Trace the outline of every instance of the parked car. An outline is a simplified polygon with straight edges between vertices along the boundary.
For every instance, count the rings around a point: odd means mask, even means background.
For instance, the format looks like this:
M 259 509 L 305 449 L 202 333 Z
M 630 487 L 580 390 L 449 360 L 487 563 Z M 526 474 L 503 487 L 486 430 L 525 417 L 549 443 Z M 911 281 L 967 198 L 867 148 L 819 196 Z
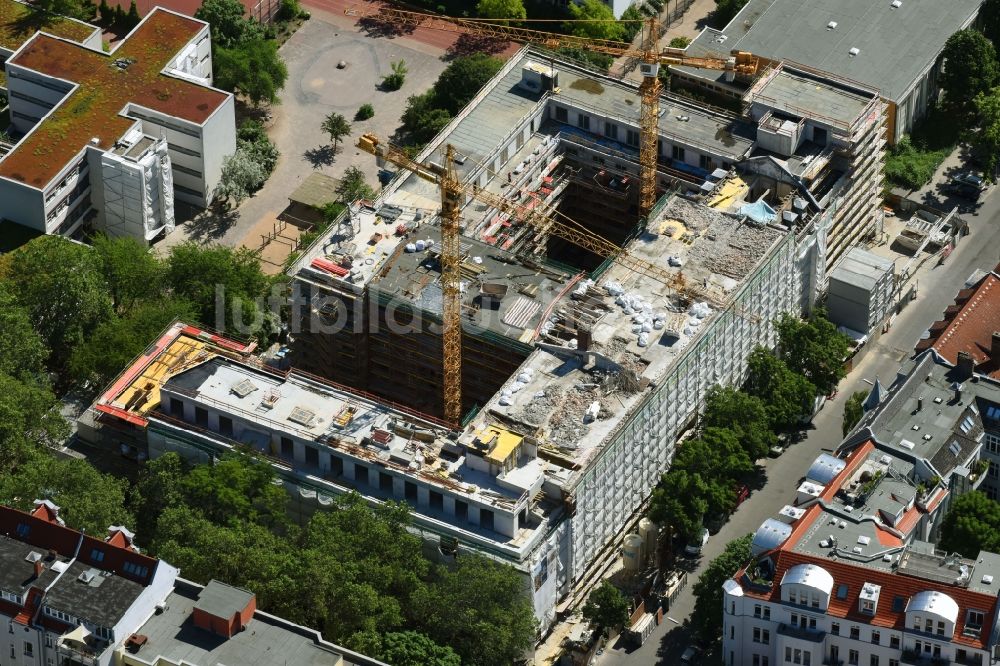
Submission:
M 696 646 L 692 645 L 686 648 L 681 657 L 681 663 L 686 664 L 696 664 L 701 653 L 701 649 Z
M 783 446 L 779 445 L 775 445 L 769 448 L 768 455 L 769 457 L 776 458 L 780 456 L 785 450 Z
M 685 554 L 692 556 L 696 556 L 700 555 L 703 547 L 709 539 L 710 533 L 707 528 L 702 528 L 699 535 L 696 540 L 685 547 Z
M 745 484 L 737 486 L 736 491 L 737 495 L 736 500 L 736 505 L 737 507 L 743 503 L 749 497 L 750 493 L 750 488 Z
M 946 191 L 957 196 L 977 200 L 981 194 L 986 188 L 986 182 L 979 176 L 970 172 L 961 172 L 952 177 L 946 186 Z

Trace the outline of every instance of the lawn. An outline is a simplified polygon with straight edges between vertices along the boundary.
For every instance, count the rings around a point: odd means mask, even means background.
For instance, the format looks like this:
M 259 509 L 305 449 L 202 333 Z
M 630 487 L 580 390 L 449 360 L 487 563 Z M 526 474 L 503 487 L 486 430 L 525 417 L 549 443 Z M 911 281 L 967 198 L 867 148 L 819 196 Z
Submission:
M 929 182 L 937 168 L 954 149 L 959 142 L 962 129 L 952 116 L 939 108 L 935 108 L 922 120 L 917 123 L 910 136 L 904 136 L 889 152 L 885 167 L 886 178 L 893 185 L 910 189 L 917 189 Z

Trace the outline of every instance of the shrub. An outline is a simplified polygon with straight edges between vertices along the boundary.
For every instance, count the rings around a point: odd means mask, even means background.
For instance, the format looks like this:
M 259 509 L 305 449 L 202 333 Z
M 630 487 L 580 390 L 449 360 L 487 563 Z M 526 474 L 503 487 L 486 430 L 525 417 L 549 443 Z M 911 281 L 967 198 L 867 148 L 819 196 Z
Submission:
M 366 103 L 361 106 L 356 113 L 355 120 L 361 121 L 366 120 L 372 118 L 375 114 L 374 107 L 370 104 Z
M 279 21 L 290 21 L 299 17 L 302 12 L 300 4 L 298 0 L 281 0 L 281 1 L 277 17 Z
M 382 84 L 385 89 L 391 91 L 397 91 L 402 87 L 405 81 L 405 77 L 408 71 L 404 60 L 391 63 L 392 72 L 383 78 Z

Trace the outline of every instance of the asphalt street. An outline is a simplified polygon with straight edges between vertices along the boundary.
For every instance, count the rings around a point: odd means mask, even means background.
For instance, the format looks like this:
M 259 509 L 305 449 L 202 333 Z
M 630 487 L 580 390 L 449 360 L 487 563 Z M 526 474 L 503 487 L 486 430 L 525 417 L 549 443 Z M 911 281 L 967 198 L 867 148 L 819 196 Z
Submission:
M 793 445 L 780 458 L 767 460 L 764 466 L 767 482 L 741 505 L 719 532 L 710 538 L 699 561 L 690 564 L 689 584 L 675 600 L 667 615 L 670 619 L 660 624 L 642 647 L 630 652 L 620 649 L 609 649 L 595 662 L 600 666 L 677 664 L 681 653 L 691 640 L 684 623 L 693 609 L 694 601 L 691 589 L 703 569 L 732 540 L 755 530 L 765 519 L 774 515 L 793 498 L 795 482 L 803 476 L 814 458 L 821 452 L 834 450 L 841 442 L 843 403 L 854 391 L 868 390 L 877 375 L 886 385 L 892 381 L 903 360 L 911 356 L 914 346 L 932 322 L 937 320 L 975 269 L 992 269 L 1000 260 L 1000 198 L 992 189 L 978 206 L 962 205 L 961 214 L 970 224 L 970 234 L 964 238 L 942 266 L 931 260 L 917 274 L 918 294 L 896 319 L 890 329 L 873 343 L 849 375 L 841 382 L 837 396 L 826 404 L 816 417 L 805 439 Z M 920 198 L 933 204 L 936 191 Z M 937 207 L 944 208 L 951 203 L 938 201 Z

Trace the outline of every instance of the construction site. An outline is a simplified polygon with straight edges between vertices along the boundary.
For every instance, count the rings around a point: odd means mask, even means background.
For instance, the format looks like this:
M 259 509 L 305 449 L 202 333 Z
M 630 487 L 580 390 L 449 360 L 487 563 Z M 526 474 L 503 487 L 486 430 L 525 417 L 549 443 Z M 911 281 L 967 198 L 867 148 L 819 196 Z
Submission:
M 877 228 L 877 208 L 865 169 L 883 159 L 879 97 L 840 80 L 783 66 L 761 71 L 745 56 L 710 63 L 743 78 L 749 92 L 741 116 L 660 92 L 655 66 L 646 69 L 642 86 L 588 70 L 527 47 L 511 59 L 421 153 L 413 157 L 369 134 L 358 145 L 396 175 L 373 201 L 357 201 L 292 265 L 292 371 L 272 368 L 256 359 L 251 346 L 182 325 L 172 328 L 95 403 L 89 437 L 116 441 L 140 457 L 171 451 L 202 460 L 248 446 L 272 461 L 303 519 L 343 492 L 356 491 L 374 503 L 394 498 L 413 507 L 413 528 L 441 558 L 469 548 L 522 570 L 543 632 L 617 559 L 622 536 L 638 523 L 651 489 L 670 463 L 677 440 L 695 424 L 706 392 L 713 386 L 741 383 L 753 348 L 774 344 L 773 320 L 782 314 L 807 312 L 824 285 L 830 252 Z

